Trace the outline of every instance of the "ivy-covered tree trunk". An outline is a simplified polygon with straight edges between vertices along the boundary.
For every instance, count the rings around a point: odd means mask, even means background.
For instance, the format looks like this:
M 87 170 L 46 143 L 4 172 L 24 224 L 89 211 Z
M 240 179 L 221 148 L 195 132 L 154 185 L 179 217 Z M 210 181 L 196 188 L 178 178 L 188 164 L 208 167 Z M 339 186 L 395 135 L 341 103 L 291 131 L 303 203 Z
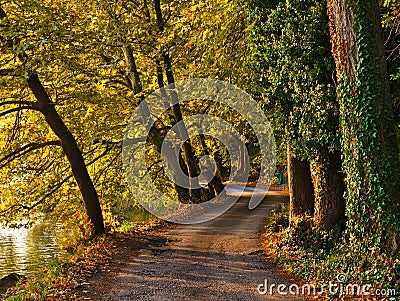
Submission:
M 344 219 L 345 215 L 345 210 L 344 189 L 343 174 L 341 168 L 341 156 L 339 152 L 332 154 L 321 154 L 312 164 L 315 201 L 313 222 L 319 229 L 329 230 L 333 229 L 338 223 Z
M 280 124 L 285 124 L 286 137 L 294 155 L 288 155 L 289 162 L 291 198 L 291 223 L 295 225 L 298 217 L 306 214 L 314 218 L 308 221 L 322 229 L 331 229 L 343 215 L 343 185 L 340 185 L 340 174 L 333 172 L 334 168 L 329 153 L 340 152 L 339 131 L 339 106 L 335 93 L 332 72 L 335 67 L 331 52 L 330 37 L 325 4 L 315 0 L 266 2 L 256 0 L 252 5 L 251 20 L 255 22 L 253 40 L 257 47 L 254 55 L 256 63 L 254 66 L 263 79 L 263 86 L 265 97 L 273 115 Z M 311 162 L 314 170 L 311 181 L 309 161 Z M 317 158 L 323 153 L 323 157 Z M 307 200 L 303 199 L 307 194 Z
M 312 216 L 314 208 L 314 191 L 311 176 L 310 165 L 309 161 L 303 161 L 298 159 L 293 156 L 290 146 L 288 146 L 287 154 L 288 162 L 288 179 L 290 198 L 290 224 L 296 225 L 299 219 L 307 215 Z
M 399 153 L 397 137 L 389 88 L 389 84 L 384 53 L 384 46 L 378 0 L 328 0 L 328 14 L 330 21 L 330 32 L 332 40 L 332 51 L 335 60 L 338 84 L 337 91 L 340 103 L 342 143 L 344 157 L 343 168 L 345 173 L 346 191 L 346 214 L 348 218 L 348 232 L 355 248 L 361 252 L 394 251 L 398 250 L 399 238 L 400 207 L 399 182 Z

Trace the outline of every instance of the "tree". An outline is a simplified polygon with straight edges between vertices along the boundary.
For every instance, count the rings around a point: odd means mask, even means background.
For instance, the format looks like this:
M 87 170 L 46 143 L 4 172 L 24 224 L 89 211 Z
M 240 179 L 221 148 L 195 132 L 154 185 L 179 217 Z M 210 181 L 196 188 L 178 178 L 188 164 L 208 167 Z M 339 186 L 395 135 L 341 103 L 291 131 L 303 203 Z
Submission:
M 124 32 L 125 36 L 110 37 L 110 44 L 123 46 L 124 58 L 131 88 L 138 87 L 139 89 L 133 89 L 134 97 L 140 100 L 144 100 L 144 95 L 150 91 L 154 82 L 162 89 L 166 84 L 172 85 L 176 78 L 179 80 L 194 76 L 194 70 L 204 77 L 208 71 L 210 76 L 215 76 L 208 61 L 202 62 L 197 61 L 197 56 L 215 58 L 215 54 L 210 51 L 205 51 L 207 43 L 215 47 L 211 42 L 226 43 L 221 37 L 221 33 L 225 34 L 225 29 L 219 32 L 209 30 L 214 10 L 219 12 L 223 11 L 225 20 L 229 13 L 219 7 L 223 4 L 230 10 L 234 5 L 226 2 L 216 3 L 214 8 L 210 3 L 201 2 L 196 4 L 177 1 L 166 3 L 154 1 L 152 6 L 145 1 L 141 3 L 127 3 L 121 10 L 118 4 L 108 3 L 105 11 L 111 21 L 112 28 L 127 28 L 124 15 L 132 14 L 135 21 L 140 24 L 141 32 L 146 32 L 146 38 L 136 32 Z M 157 172 L 150 171 L 156 178 L 164 180 L 158 182 L 164 185 L 168 181 L 160 170 L 160 157 L 161 143 L 168 130 L 185 116 L 200 112 L 205 113 L 213 110 L 216 106 L 207 104 L 196 106 L 185 104 L 175 104 L 170 112 L 166 112 L 162 123 L 155 124 L 150 135 L 151 141 L 154 147 L 150 150 L 153 157 L 148 156 L 150 169 Z M 199 173 L 198 164 L 196 155 L 201 153 L 200 149 L 204 150 L 203 143 L 198 143 L 196 150 L 194 146 L 196 138 L 185 141 L 180 156 L 180 166 L 185 173 L 193 178 Z M 185 202 L 189 201 L 188 192 L 178 185 L 174 185 L 179 199 Z M 212 185 L 216 188 L 213 193 L 221 190 L 221 180 L 215 176 Z M 200 199 L 199 190 L 192 190 L 191 193 L 194 201 Z M 177 97 L 173 94 L 164 96 L 171 103 L 176 103 Z M 199 37 L 200 33 L 212 36 L 212 42 Z M 233 118 L 227 111 L 224 117 L 243 123 L 241 119 Z M 192 70 L 193 58 L 201 67 L 197 67 Z M 178 167 L 173 164 L 168 168 L 175 174 L 174 169 Z M 187 136 L 185 127 L 181 128 L 183 137 Z M 189 36 L 185 28 L 193 28 Z M 157 131 L 158 135 L 160 139 L 154 139 Z M 203 13 L 201 18 L 195 17 L 201 13 Z M 216 152 L 210 151 L 213 157 Z M 147 67 L 147 75 L 143 72 Z M 226 70 L 218 69 L 219 73 Z M 194 24 L 201 26 L 197 29 Z M 233 59 L 227 62 L 234 63 Z M 242 36 L 242 31 L 237 33 Z M 230 74 L 231 77 L 233 72 L 229 70 Z M 231 53 L 237 55 L 237 51 Z M 153 72 L 153 78 L 149 70 Z M 152 81 L 154 77 L 157 81 Z M 137 104 L 137 100 L 133 103 Z
M 252 66 L 260 76 L 257 94 L 272 118 L 277 133 L 281 133 L 290 148 L 288 156 L 291 190 L 291 220 L 295 221 L 302 215 L 311 215 L 316 226 L 325 230 L 332 230 L 344 216 L 343 184 L 340 160 L 340 147 L 338 131 L 338 106 L 331 75 L 335 63 L 330 55 L 329 34 L 325 7 L 317 1 L 292 1 L 269 3 L 258 1 L 250 1 L 253 6 L 251 16 L 253 23 L 254 60 Z M 310 187 L 310 169 L 314 187 Z
M 1 115 L 5 115 L 26 109 L 38 111 L 44 115 L 47 123 L 59 139 L 59 141 L 55 141 L 51 144 L 61 146 L 70 164 L 73 175 L 78 185 L 85 203 L 87 214 L 94 226 L 94 234 L 101 234 L 105 232 L 102 213 L 97 193 L 91 180 L 81 152 L 75 139 L 65 124 L 56 110 L 54 104 L 46 90 L 42 84 L 36 71 L 32 70 L 27 76 L 26 83 L 37 101 L 31 101 L 28 106 L 23 106 L 24 102 L 19 102 L 18 100 L 12 101 L 6 104 L 16 105 L 15 108 L 2 112 Z M 26 64 L 29 59 L 28 55 L 22 50 L 25 45 L 19 45 L 19 40 L 10 40 L 0 36 L 1 47 L 6 51 L 10 51 L 15 59 L 19 60 L 22 64 Z M 51 143 L 42 143 L 28 149 L 24 147 L 14 150 L 11 157 L 17 157 L 20 153 L 25 152 L 49 145 Z M 0 6 L 0 20 L 3 21 L 3 27 L 8 27 L 6 21 L 7 16 L 4 10 Z M 13 76 L 14 69 L 4 76 Z M 7 160 L 11 156 L 6 156 Z
M 381 9 L 382 13 L 382 24 L 384 31 L 384 37 L 386 52 L 386 59 L 388 66 L 388 71 L 390 78 L 390 91 L 394 107 L 395 121 L 398 126 L 400 123 L 400 2 L 396 0 L 391 0 L 389 1 L 385 1 Z
M 193 179 L 197 177 L 199 173 L 199 167 L 192 148 L 185 123 L 184 123 L 182 115 L 181 107 L 178 100 L 178 96 L 172 89 L 171 91 L 170 100 L 173 106 L 172 107 L 175 123 L 180 124 L 178 128 L 180 133 L 181 138 L 185 140 L 183 144 L 183 156 L 185 160 L 187 171 L 188 176 Z M 171 59 L 169 54 L 166 50 L 161 48 L 161 56 L 163 60 L 168 85 L 174 86 L 175 80 L 172 68 L 172 64 Z M 158 29 L 158 32 L 162 34 L 164 30 L 164 18 L 162 13 L 160 0 L 154 0 L 154 5 Z M 201 200 L 200 190 L 196 189 L 191 189 L 191 196 L 193 200 L 197 201 Z M 164 85 L 162 85 L 163 80 L 159 80 L 160 88 L 164 88 Z
M 174 80 L 196 77 L 213 77 L 243 85 L 248 81 L 239 68 L 245 60 L 245 25 L 241 8 L 233 1 L 161 1 L 160 6 L 164 23 L 164 31 L 159 31 L 154 1 L 106 0 L 84 2 L 72 0 L 67 3 L 49 0 L 39 1 L 8 1 L 3 6 L 8 12 L 7 27 L 1 27 L 1 35 L 8 40 L 16 42 L 13 51 L 26 53 L 29 58 L 24 64 L 14 61 L 11 51 L 0 50 L 1 76 L 11 67 L 17 71 L 0 78 L 0 96 L 6 100 L 18 100 L 16 105 L 4 104 L 4 111 L 15 110 L 12 114 L 5 115 L 0 124 L 0 155 L 6 159 L 1 162 L 0 183 L 2 198 L 8 200 L 0 205 L 0 211 L 11 205 L 15 210 L 6 211 L 9 220 L 35 205 L 35 210 L 73 221 L 77 215 L 82 216 L 81 196 L 70 170 L 70 165 L 58 143 L 60 139 L 51 130 L 39 111 L 24 108 L 24 100 L 37 101 L 26 85 L 27 75 L 35 71 L 59 115 L 75 139 L 82 154 L 89 175 L 99 196 L 107 227 L 115 220 L 129 216 L 138 206 L 125 181 L 121 160 L 121 147 L 125 128 L 130 116 L 140 102 L 153 91 L 168 84 L 166 68 L 170 64 Z M 191 200 L 188 191 L 175 187 L 162 168 L 160 149 L 164 137 L 174 124 L 174 115 L 171 109 L 157 119 L 149 137 L 140 137 L 140 142 L 147 138 L 146 149 L 148 172 L 162 192 L 185 201 Z M 217 161 L 218 173 L 214 187 L 208 191 L 215 194 L 222 190 L 220 178 L 226 181 L 230 170 L 228 154 L 220 142 L 205 135 L 203 142 L 198 136 L 191 139 L 192 150 L 196 160 L 207 153 Z M 210 113 L 225 119 L 236 127 L 250 146 L 255 138 L 240 114 L 214 104 L 194 102 L 181 104 L 182 117 L 199 113 Z M 180 162 L 183 169 L 188 167 L 181 151 Z M 255 147 L 250 156 L 253 163 L 258 158 Z M 24 147 L 14 158 L 7 156 Z M 164 61 L 163 52 L 168 54 L 170 62 Z
M 384 51 L 380 13 L 378 1 L 373 0 L 361 1 L 327 0 L 333 56 L 336 64 L 336 75 L 338 83 L 337 92 L 340 103 L 340 121 L 342 137 L 342 146 L 344 157 L 343 168 L 345 173 L 348 226 L 352 247 L 356 250 L 370 254 L 383 253 L 388 251 L 397 252 L 399 245 L 400 198 L 399 179 L 399 155 L 397 131 L 395 124 Z

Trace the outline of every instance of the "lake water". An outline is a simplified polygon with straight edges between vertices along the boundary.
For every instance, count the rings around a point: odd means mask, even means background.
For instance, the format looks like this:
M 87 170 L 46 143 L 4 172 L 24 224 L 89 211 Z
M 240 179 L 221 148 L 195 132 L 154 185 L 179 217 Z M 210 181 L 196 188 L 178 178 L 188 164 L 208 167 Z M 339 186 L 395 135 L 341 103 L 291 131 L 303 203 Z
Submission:
M 61 257 L 64 253 L 60 246 L 60 242 L 64 235 L 68 235 L 66 230 L 63 231 L 62 224 L 49 221 L 41 221 L 28 228 L 16 228 L 4 229 L 0 228 L 0 279 L 5 276 L 14 272 L 25 276 L 29 276 L 34 272 L 42 268 L 53 260 Z M 127 213 L 127 217 L 131 222 L 136 223 L 144 221 L 154 217 L 144 210 L 135 210 Z
M 57 258 L 63 253 L 59 246 L 58 239 L 61 239 L 60 235 L 62 231 L 61 225 L 48 222 L 40 222 L 28 228 L 10 229 L 0 229 L 0 278 L 14 272 L 22 275 L 29 276 L 32 272 L 41 268 L 46 264 Z

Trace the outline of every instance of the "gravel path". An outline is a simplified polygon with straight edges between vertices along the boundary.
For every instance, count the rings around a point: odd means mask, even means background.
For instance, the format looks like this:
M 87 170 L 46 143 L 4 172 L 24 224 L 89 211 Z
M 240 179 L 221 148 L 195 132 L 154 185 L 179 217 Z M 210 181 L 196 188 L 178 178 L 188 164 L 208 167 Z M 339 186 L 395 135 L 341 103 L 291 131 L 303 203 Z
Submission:
M 280 295 L 276 293 L 263 295 L 258 293 L 257 287 L 267 279 L 268 283 L 286 283 L 278 274 L 273 264 L 269 263 L 261 249 L 260 240 L 260 231 L 265 223 L 265 217 L 273 209 L 275 205 L 285 200 L 285 196 L 279 196 L 275 194 L 266 198 L 259 207 L 251 211 L 247 209 L 248 199 L 242 199 L 238 202 L 226 213 L 214 220 L 205 223 L 194 225 L 180 225 L 173 229 L 168 229 L 158 234 L 162 236 L 163 240 L 156 240 L 128 257 L 109 278 L 102 290 L 102 296 L 97 295 L 94 300 L 140 300 L 161 301 L 200 300 L 204 301 L 223 300 L 304 300 L 298 297 Z

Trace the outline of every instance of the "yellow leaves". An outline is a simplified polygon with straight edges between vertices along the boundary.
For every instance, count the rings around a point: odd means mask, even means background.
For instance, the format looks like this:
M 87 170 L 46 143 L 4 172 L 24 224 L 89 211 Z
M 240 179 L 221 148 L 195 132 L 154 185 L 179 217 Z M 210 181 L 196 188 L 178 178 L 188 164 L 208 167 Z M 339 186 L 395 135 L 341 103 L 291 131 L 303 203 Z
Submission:
M 127 108 L 124 109 L 120 112 L 125 115 L 129 115 L 133 112 L 129 109 Z
M 192 19 L 193 15 L 193 13 L 189 10 L 182 10 L 181 15 L 182 15 L 182 19 L 190 19 L 188 20 Z
M 186 46 L 184 46 L 187 53 L 188 53 L 188 52 L 192 45 L 192 41 L 190 40 L 184 45 Z
M 190 7 L 190 11 L 195 12 L 198 10 L 199 6 L 199 4 L 195 4 L 197 5 L 193 5 Z
M 165 44 L 166 39 L 162 37 L 158 37 L 160 38 L 157 38 L 157 43 L 163 45 L 161 44 Z
M 96 114 L 95 110 L 91 107 L 89 107 L 87 111 L 87 115 L 95 115 Z

